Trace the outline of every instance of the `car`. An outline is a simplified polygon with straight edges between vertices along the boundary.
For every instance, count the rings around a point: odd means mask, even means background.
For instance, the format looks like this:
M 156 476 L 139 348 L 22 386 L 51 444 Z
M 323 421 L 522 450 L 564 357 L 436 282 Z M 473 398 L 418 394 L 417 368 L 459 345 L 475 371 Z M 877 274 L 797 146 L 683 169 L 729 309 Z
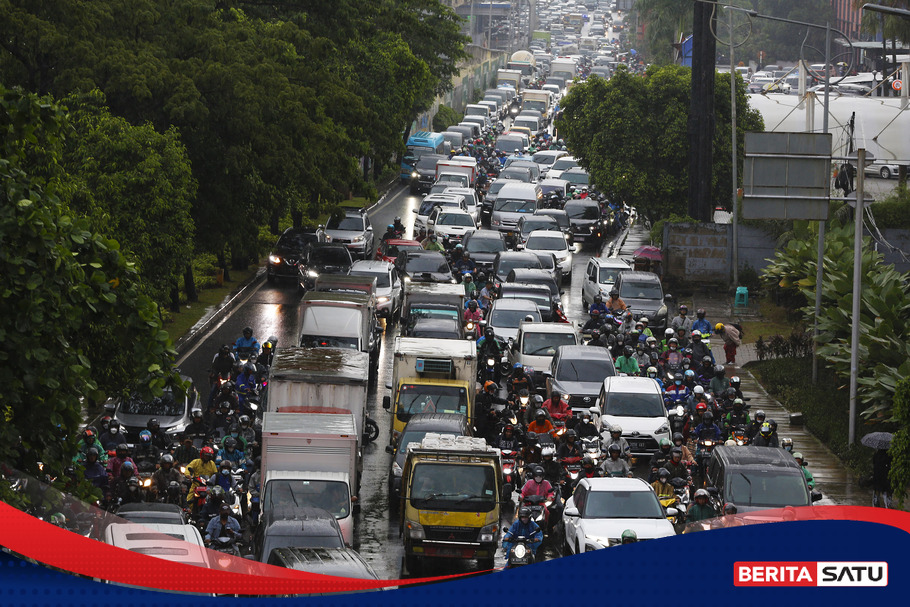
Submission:
M 427 219 L 435 207 L 452 207 L 467 211 L 467 206 L 464 197 L 459 195 L 432 194 L 425 197 L 418 208 L 412 210 L 416 215 L 414 229 L 427 228 Z
M 622 533 L 630 529 L 635 532 L 639 541 L 674 536 L 676 531 L 668 519 L 654 491 L 646 481 L 638 478 L 582 478 L 576 486 L 572 495 L 566 502 L 563 518 L 565 545 L 566 553 L 578 554 L 621 544 Z
M 517 268 L 541 269 L 541 264 L 540 260 L 535 253 L 523 251 L 504 251 L 497 254 L 494 259 L 492 273 L 494 279 L 504 283 L 510 271 Z
M 353 263 L 352 257 L 348 248 L 345 244 L 331 243 L 316 243 L 309 246 L 304 255 L 298 263 L 298 285 L 301 292 L 310 290 L 314 288 L 316 278 L 323 273 L 340 275 L 348 273 Z
M 346 209 L 341 212 L 332 215 L 326 223 L 326 233 L 332 243 L 345 245 L 353 257 L 367 259 L 373 250 L 374 244 L 374 238 L 373 229 L 368 216 L 364 209 Z
M 661 439 L 670 439 L 670 430 L 666 407 L 660 387 L 656 380 L 646 377 L 612 376 L 604 380 L 598 398 L 597 405 L 602 413 L 605 430 L 617 425 L 623 429 L 622 437 L 626 439 L 633 455 L 650 457 L 657 450 Z M 604 435 L 605 440 L 609 442 L 609 435 Z
M 399 239 L 381 240 L 376 253 L 376 260 L 394 263 L 398 255 L 408 251 L 423 251 L 421 244 L 417 240 Z
M 495 203 L 501 190 L 506 184 L 510 183 L 510 180 L 500 179 L 497 178 L 492 181 L 488 187 L 481 205 L 481 221 L 486 225 L 490 225 L 492 211 Z
M 160 524 L 175 525 L 183 525 L 188 524 L 186 513 L 180 506 L 174 504 L 150 502 L 122 504 L 117 511 L 117 516 L 105 517 L 105 522 L 112 524 L 135 523 L 143 525 L 156 525 Z
M 865 167 L 865 175 L 877 175 L 884 179 L 897 178 L 899 173 L 900 167 L 899 165 L 891 162 L 883 161 L 876 161 Z
M 529 234 L 527 239 L 523 246 L 525 251 L 537 253 L 552 253 L 556 258 L 563 280 L 570 279 L 572 272 L 573 254 L 569 247 L 565 237 L 561 232 L 545 230 L 535 230 Z
M 496 152 L 503 152 L 507 154 L 511 154 L 525 151 L 528 146 L 525 135 L 517 133 L 509 135 L 501 135 L 497 137 L 494 144 Z
M 537 185 L 511 180 L 505 180 L 506 184 L 499 190 L 497 198 L 493 204 L 490 225 L 501 232 L 514 232 L 515 227 L 522 215 L 530 215 L 541 208 L 543 195 L 541 190 Z M 518 166 L 515 170 L 523 170 Z
M 517 239 L 520 244 L 524 244 L 531 232 L 536 230 L 549 231 L 554 231 L 562 234 L 562 230 L 556 218 L 549 216 L 541 215 L 536 212 L 530 216 L 521 216 L 516 227 Z
M 445 248 L 449 249 L 462 242 L 465 236 L 477 229 L 475 221 L 471 214 L 459 208 L 435 207 L 428 216 L 427 225 L 428 230 L 435 233 Z
M 580 415 L 595 407 L 599 393 L 605 379 L 616 375 L 616 371 L 610 351 L 603 347 L 576 345 L 558 346 L 550 366 L 547 381 L 547 395 L 555 391 L 563 394 L 562 399 L 566 401 L 576 415 Z M 600 423 L 598 414 L 595 422 Z
M 297 263 L 303 255 L 308 245 L 313 243 L 326 242 L 328 238 L 322 226 L 317 227 L 291 227 L 284 231 L 269 255 L 266 270 L 266 278 L 270 283 L 279 278 L 297 279 Z
M 411 175 L 409 189 L 411 195 L 415 195 L 419 193 L 428 191 L 436 181 L 436 176 L 437 164 L 439 160 L 446 160 L 449 156 L 438 154 L 425 154 L 420 157 L 413 169 Z
M 518 181 L 525 183 L 533 183 L 534 180 L 532 168 L 525 166 L 504 167 L 499 174 L 498 179 Z
M 547 174 L 547 179 L 560 179 L 563 172 L 573 167 L 579 166 L 577 160 L 571 156 L 562 156 L 554 161 Z
M 177 524 L 128 523 L 124 524 L 111 524 L 106 527 L 103 535 L 105 543 L 134 553 L 147 555 L 166 560 L 207 569 L 212 567 L 201 533 L 195 526 L 187 524 Z
M 569 199 L 571 195 L 569 188 L 569 182 L 561 179 L 554 179 L 546 178 L 541 180 L 537 183 L 541 189 L 542 195 L 551 207 L 561 207 L 565 201 Z M 551 209 L 556 211 L 556 208 Z
M 567 241 L 570 245 L 574 244 L 574 236 L 570 220 L 567 213 L 564 209 L 550 208 L 536 210 L 534 215 L 551 217 L 555 219 L 559 225 L 562 232 L 566 235 Z M 541 188 L 545 187 L 542 183 Z
M 559 179 L 569 182 L 569 189 L 574 186 L 578 189 L 587 188 L 590 184 L 590 174 L 581 167 L 573 167 L 566 170 L 561 173 Z
M 474 189 L 466 187 L 446 187 L 440 194 L 459 195 L 464 197 L 467 212 L 472 216 L 475 222 L 479 224 L 480 218 L 480 203 L 478 199 L 477 193 Z
M 785 81 L 779 81 L 773 76 L 760 76 L 756 74 L 747 86 L 747 93 L 754 93 L 780 92 L 788 95 L 791 91 L 791 85 Z
M 353 276 L 376 277 L 376 286 L 375 295 L 377 303 L 376 309 L 379 316 L 389 319 L 396 319 L 400 313 L 402 294 L 402 287 L 400 278 L 393 263 L 385 261 L 362 260 L 353 263 L 348 274 Z
M 564 209 L 569 218 L 575 242 L 584 245 L 589 244 L 596 247 L 600 245 L 605 237 L 604 228 L 600 207 L 596 201 L 589 198 L 584 199 L 573 199 L 566 202 Z
M 394 456 L 389 472 L 388 484 L 389 498 L 389 503 L 393 511 L 397 511 L 400 507 L 400 488 L 403 468 L 407 454 L 407 447 L 409 443 L 421 443 L 426 434 L 431 433 L 452 436 L 470 436 L 470 426 L 465 415 L 450 413 L 421 413 L 412 416 L 408 421 L 397 442 L 387 446 L 386 451 Z
M 410 251 L 396 259 L 395 265 L 401 279 L 406 282 L 445 282 L 456 283 L 450 267 L 445 257 L 440 251 Z
M 375 580 L 381 579 L 357 551 L 351 548 L 301 548 L 289 547 L 287 548 L 274 548 L 268 557 L 266 564 L 315 574 L 348 578 Z
M 487 314 L 486 326 L 493 328 L 495 336 L 505 341 L 517 339 L 519 323 L 529 318 L 533 322 L 541 322 L 541 316 L 537 303 L 528 299 L 509 298 L 505 299 L 500 298 L 493 301 L 492 305 Z
M 552 253 L 544 252 L 538 252 L 537 255 L 541 265 L 541 269 L 547 271 L 557 283 L 561 280 L 561 271 L 558 265 L 556 257 Z
M 274 549 L 291 547 L 304 548 L 345 548 L 345 541 L 339 523 L 333 514 L 323 509 L 309 506 L 274 506 L 263 511 L 260 523 L 256 528 L 252 540 L 252 549 L 257 561 L 266 562 Z
M 565 345 L 579 345 L 579 340 L 575 325 L 570 323 L 534 322 L 523 321 L 519 324 L 518 337 L 512 343 L 508 354 L 512 365 L 518 363 L 533 369 L 534 385 L 544 388 L 545 383 L 542 379 L 544 372 L 549 369 L 552 358 L 555 354 L 558 347 Z
M 495 258 L 497 254 L 507 250 L 506 244 L 502 234 L 500 232 L 491 230 L 479 230 L 466 235 L 463 241 L 463 249 L 470 254 L 471 259 L 474 261 L 478 271 L 483 271 L 488 273 L 492 270 Z
M 608 299 L 611 288 L 615 285 L 620 273 L 631 271 L 631 267 L 624 260 L 613 258 L 592 257 L 588 262 L 582 282 L 581 300 L 583 309 L 586 313 L 595 296 L 600 295 L 605 301 Z
M 456 318 L 417 318 L 414 322 L 410 324 L 406 332 L 407 336 L 411 337 L 444 339 L 464 339 L 464 334 L 463 323 Z
M 521 156 L 512 156 L 507 159 L 503 168 L 507 168 L 520 167 L 529 169 L 532 182 L 536 182 L 540 176 L 540 170 L 537 164 L 527 157 Z
M 634 271 L 620 273 L 615 286 L 628 309 L 632 311 L 635 321 L 645 315 L 649 320 L 649 327 L 656 335 L 659 330 L 661 335 L 668 325 L 668 305 L 673 299 L 671 295 L 664 295 L 660 279 L 655 273 Z
M 104 403 L 105 413 L 120 422 L 125 442 L 131 446 L 139 442 L 139 433 L 147 428 L 148 421 L 152 418 L 158 419 L 161 430 L 175 442 L 179 442 L 180 438 L 188 425 L 192 422 L 193 411 L 201 409 L 196 388 L 191 377 L 181 374 L 181 378 L 189 386 L 184 393 L 175 393 L 172 388 L 166 387 L 162 395 L 153 399 L 147 399 L 135 393 L 128 396 L 111 399 Z
M 543 322 L 550 322 L 558 320 L 565 322 L 560 303 L 553 296 L 548 284 L 512 282 L 505 282 L 500 285 L 500 298 L 504 299 L 515 298 L 533 300 L 537 305 Z

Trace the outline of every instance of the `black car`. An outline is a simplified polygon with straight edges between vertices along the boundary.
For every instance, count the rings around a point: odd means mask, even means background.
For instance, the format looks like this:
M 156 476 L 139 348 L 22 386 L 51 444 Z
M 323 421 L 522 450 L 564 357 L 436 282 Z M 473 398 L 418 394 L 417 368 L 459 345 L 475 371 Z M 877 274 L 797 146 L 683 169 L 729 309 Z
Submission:
M 408 332 L 408 336 L 415 337 L 441 339 L 463 339 L 464 336 L 462 323 L 456 318 L 419 318 L 413 323 Z
M 554 306 L 561 308 L 561 296 L 564 292 L 560 288 L 552 273 L 547 270 L 528 269 L 524 268 L 515 268 L 508 273 L 506 283 L 514 283 L 537 284 L 545 286 L 549 289 Z
M 282 507 L 269 508 L 263 512 L 262 521 L 257 527 L 253 537 L 253 551 L 258 561 L 265 562 L 274 549 L 290 547 L 303 548 L 345 548 L 343 535 L 336 518 L 325 510 L 313 507 Z
M 534 302 L 538 307 L 542 321 L 547 322 L 555 321 L 557 318 L 557 311 L 559 308 L 555 306 L 549 289 L 546 285 L 529 283 L 505 282 L 500 285 L 500 299 L 526 299 Z
M 603 242 L 605 232 L 600 205 L 593 199 L 572 199 L 567 202 L 564 208 L 569 218 L 575 242 L 585 245 L 590 244 L 596 246 Z
M 475 263 L 478 270 L 488 273 L 492 270 L 494 261 L 497 254 L 507 250 L 506 244 L 502 235 L 499 231 L 487 230 L 479 230 L 467 235 L 463 242 L 464 250 L 469 253 L 471 258 Z
M 494 260 L 493 271 L 495 276 L 495 280 L 502 282 L 506 280 L 510 271 L 517 268 L 538 269 L 542 267 L 539 257 L 534 252 L 514 251 L 506 251 L 498 254 Z
M 273 548 L 267 560 L 267 564 L 315 574 L 349 578 L 376 580 L 380 579 L 365 560 L 354 550 L 350 548 L 305 548 Z
M 424 154 L 417 162 L 412 172 L 410 182 L 410 192 L 412 195 L 422 192 L 428 192 L 436 181 L 436 166 L 439 160 L 446 160 L 448 156 L 436 154 Z
M 567 240 L 570 245 L 574 244 L 574 236 L 569 218 L 565 210 L 561 208 L 548 208 L 535 211 L 534 215 L 541 216 L 546 216 L 553 217 L 558 223 L 561 229 L 567 236 Z
M 403 281 L 418 282 L 432 282 L 436 283 L 445 282 L 455 283 L 451 269 L 444 255 L 438 251 L 409 251 L 404 255 L 399 255 L 396 259 L 395 265 Z
M 312 289 L 318 276 L 324 273 L 338 275 L 347 275 L 353 263 L 350 252 L 346 245 L 329 243 L 317 243 L 309 245 L 298 265 L 298 283 L 301 291 Z
M 303 256 L 307 247 L 311 244 L 326 242 L 327 240 L 323 227 L 307 227 L 289 228 L 282 234 L 268 258 L 267 269 L 267 281 L 272 282 L 277 278 L 286 278 L 293 279 L 297 277 L 297 264 Z

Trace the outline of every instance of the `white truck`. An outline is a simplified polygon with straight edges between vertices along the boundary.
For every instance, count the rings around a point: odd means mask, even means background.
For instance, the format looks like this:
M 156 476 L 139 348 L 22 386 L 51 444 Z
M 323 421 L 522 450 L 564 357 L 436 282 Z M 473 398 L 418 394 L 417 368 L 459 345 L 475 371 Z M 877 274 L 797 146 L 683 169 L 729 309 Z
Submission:
M 299 306 L 299 346 L 307 348 L 350 348 L 370 354 L 370 362 L 373 367 L 377 364 L 380 352 L 382 328 L 378 320 L 375 297 L 365 293 L 320 292 L 310 291 L 302 299 Z
M 552 93 L 544 90 L 529 90 L 525 91 L 522 97 L 522 110 L 532 110 L 541 112 L 545 124 L 549 124 L 551 118 L 550 113 L 552 106 Z
M 353 414 L 347 413 L 303 413 L 267 412 L 263 414 L 261 470 L 262 474 L 262 512 L 286 506 L 308 506 L 321 508 L 331 513 L 337 519 L 346 543 L 353 545 L 353 509 L 358 499 L 362 462 Z
M 369 355 L 352 349 L 330 348 L 306 348 L 292 347 L 276 350 L 270 371 L 265 412 L 323 413 L 350 413 L 354 415 L 356 432 L 363 442 L 372 442 L 378 435 L 378 425 L 366 415 L 369 374 Z
M 469 184 L 464 187 L 474 188 L 476 184 L 476 179 L 478 171 L 477 162 L 475 158 L 463 156 L 457 156 L 447 160 L 445 159 L 437 161 L 436 174 L 436 178 L 438 182 L 442 173 L 457 173 L 467 175 Z
M 532 76 L 536 70 L 536 60 L 533 54 L 527 50 L 519 50 L 512 54 L 507 64 L 507 68 L 511 70 L 518 70 L 527 78 Z
M 550 67 L 550 77 L 564 78 L 567 86 L 571 82 L 573 81 L 577 74 L 577 64 L 574 59 L 566 57 L 560 57 L 552 61 Z
M 383 407 L 394 414 L 391 444 L 395 445 L 405 426 L 412 416 L 419 413 L 444 413 L 463 414 L 473 423 L 477 368 L 476 345 L 475 341 L 425 338 L 397 337 L 395 343 L 392 381 L 386 385 L 392 392 L 383 398 Z
M 499 69 L 497 72 L 497 87 L 504 85 L 508 85 L 515 89 L 516 93 L 522 91 L 522 73 L 520 70 L 506 69 Z

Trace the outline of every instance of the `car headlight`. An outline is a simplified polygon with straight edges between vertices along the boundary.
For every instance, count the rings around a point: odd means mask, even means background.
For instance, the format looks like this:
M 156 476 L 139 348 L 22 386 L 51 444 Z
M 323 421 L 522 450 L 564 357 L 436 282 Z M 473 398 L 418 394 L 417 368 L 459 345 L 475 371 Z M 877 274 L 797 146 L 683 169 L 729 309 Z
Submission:
M 527 554 L 527 547 L 523 544 L 519 544 L 514 547 L 513 552 L 516 558 L 521 559 L 525 558 Z
M 664 423 L 656 432 L 656 434 L 664 434 L 669 433 L 670 429 L 668 424 Z
M 563 394 L 562 395 L 562 399 L 568 403 L 571 397 L 571 394 L 565 393 Z
M 273 264 L 280 264 L 282 260 L 279 256 L 275 255 L 270 255 L 269 258 L 269 262 Z
M 411 177 L 417 179 L 415 178 L 419 178 L 419 173 L 415 171 L 413 173 L 412 171 Z
M 410 283 L 411 282 L 411 278 L 408 276 L 407 275 L 404 279 L 405 284 L 406 283 Z
M 408 537 L 413 540 L 421 540 L 425 539 L 425 535 L 423 527 L 419 523 L 415 522 L 408 522 L 407 525 Z
M 491 224 L 494 225 L 498 226 L 502 224 L 501 223 L 499 220 L 492 220 Z
M 594 536 L 586 536 L 585 539 L 587 544 L 594 547 L 599 550 L 608 546 L 615 545 L 612 539 Z M 619 543 L 618 538 L 615 542 Z
M 354 238 L 352 240 L 353 243 L 357 243 L 364 242 L 364 236 L 360 235 L 356 236 L 354 236 Z
M 498 524 L 491 524 L 481 528 L 479 534 L 479 541 L 482 543 L 486 543 L 493 542 L 495 536 L 499 530 Z
M 398 477 L 402 476 L 402 468 L 398 463 L 397 461 L 392 463 L 392 471 L 394 476 Z
M 318 278 L 319 274 L 319 273 L 313 270 L 308 270 L 306 274 L 308 275 L 306 276 L 313 279 Z
M 390 298 L 386 296 L 382 296 L 377 298 L 377 302 L 380 303 L 386 303 L 391 300 L 390 299 Z

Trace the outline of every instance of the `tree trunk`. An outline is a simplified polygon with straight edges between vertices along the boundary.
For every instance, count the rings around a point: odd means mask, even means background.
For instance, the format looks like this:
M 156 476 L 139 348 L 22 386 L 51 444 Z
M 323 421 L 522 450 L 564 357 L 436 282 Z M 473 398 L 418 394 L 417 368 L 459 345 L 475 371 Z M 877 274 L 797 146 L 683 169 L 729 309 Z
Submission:
M 292 222 L 293 227 L 298 228 L 302 226 L 303 213 L 298 209 L 294 209 L 291 214 Z
M 696 2 L 694 8 L 693 46 L 692 55 L 691 94 L 688 131 L 690 143 L 689 160 L 689 193 L 688 210 L 691 217 L 700 221 L 710 221 L 713 198 L 711 185 L 713 165 L 714 115 L 714 93 L 716 41 L 712 34 L 713 8 L 701 2 Z
M 218 265 L 222 269 L 223 273 L 223 280 L 228 283 L 231 279 L 230 274 L 230 270 L 226 262 L 226 257 L 224 248 L 222 248 L 217 255 Z
M 179 285 L 176 280 L 173 285 L 171 290 L 170 305 L 170 311 L 174 313 L 180 312 Z
M 198 302 L 199 299 L 193 272 L 192 265 L 188 264 L 183 275 L 184 281 L 184 289 L 186 293 L 188 302 Z
M 907 185 L 908 165 L 904 164 L 899 165 L 898 180 L 900 186 L 904 187 L 908 186 Z

